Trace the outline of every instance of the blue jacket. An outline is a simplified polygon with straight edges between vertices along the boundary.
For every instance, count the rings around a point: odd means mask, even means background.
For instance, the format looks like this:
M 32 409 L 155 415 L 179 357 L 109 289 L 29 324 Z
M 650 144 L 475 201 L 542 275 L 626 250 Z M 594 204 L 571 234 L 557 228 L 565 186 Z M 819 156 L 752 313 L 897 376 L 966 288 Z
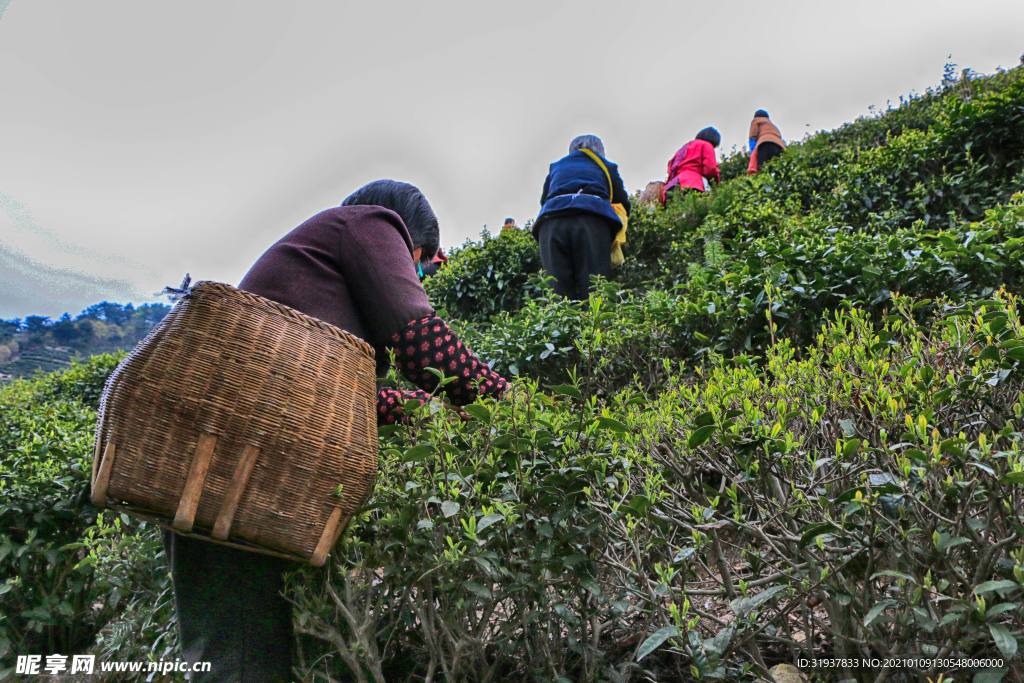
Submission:
M 609 202 L 608 175 L 584 152 L 578 150 L 550 165 L 541 198 L 542 208 L 533 226 L 533 233 L 536 238 L 539 234 L 539 226 L 545 218 L 581 212 L 596 214 L 613 222 L 615 232 L 621 227 L 621 222 L 610 203 L 622 203 L 627 212 L 631 209 L 629 199 L 616 165 L 602 158 L 611 177 L 613 193 Z

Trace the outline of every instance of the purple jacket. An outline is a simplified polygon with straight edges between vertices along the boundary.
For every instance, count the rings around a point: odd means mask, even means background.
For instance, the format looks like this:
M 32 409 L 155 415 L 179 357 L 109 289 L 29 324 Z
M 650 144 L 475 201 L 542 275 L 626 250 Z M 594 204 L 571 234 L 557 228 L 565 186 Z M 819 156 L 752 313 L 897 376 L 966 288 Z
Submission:
M 410 322 L 434 315 L 413 263 L 411 239 L 400 217 L 392 211 L 377 206 L 349 206 L 329 209 L 314 216 L 283 237 L 260 257 L 241 281 L 239 288 L 289 306 L 354 334 L 372 345 L 376 352 L 378 376 L 385 374 L 388 366 L 388 354 L 385 349 L 393 335 L 403 330 Z

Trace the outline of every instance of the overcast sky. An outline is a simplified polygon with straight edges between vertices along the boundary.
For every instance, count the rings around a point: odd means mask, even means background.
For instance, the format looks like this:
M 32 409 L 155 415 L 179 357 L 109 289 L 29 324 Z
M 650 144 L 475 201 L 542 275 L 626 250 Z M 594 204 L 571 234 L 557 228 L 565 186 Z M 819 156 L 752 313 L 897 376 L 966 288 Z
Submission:
M 599 134 L 631 191 L 664 177 L 667 160 L 702 127 L 713 125 L 723 134 L 722 152 L 743 144 L 754 109 L 765 108 L 788 140 L 840 125 L 904 95 L 939 84 L 946 59 L 984 73 L 1016 66 L 1024 49 L 1024 2 L 1003 0 L 675 2 L 287 2 L 205 0 L 0 0 L 0 318 L 72 314 L 102 300 L 149 303 L 164 285 L 177 285 L 184 275 L 236 284 L 265 248 L 308 217 L 335 205 L 363 183 L 389 176 L 421 187 L 440 218 L 443 246 L 457 245 L 513 215 L 521 226 L 535 216 L 547 168 L 579 133 Z

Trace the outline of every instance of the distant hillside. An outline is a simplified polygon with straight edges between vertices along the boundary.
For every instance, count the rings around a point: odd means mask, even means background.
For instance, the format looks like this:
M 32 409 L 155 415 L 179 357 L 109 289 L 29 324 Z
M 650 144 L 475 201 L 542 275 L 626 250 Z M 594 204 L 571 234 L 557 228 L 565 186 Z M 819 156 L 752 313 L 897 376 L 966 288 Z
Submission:
M 75 358 L 88 358 L 94 355 L 132 349 L 164 316 L 170 309 L 168 305 L 159 304 L 145 305 L 135 309 L 132 305 L 103 302 L 89 307 L 74 319 L 68 313 L 55 321 L 43 316 L 29 316 L 25 319 L 0 320 L 0 382 L 29 377 L 38 372 L 46 373 L 67 368 Z

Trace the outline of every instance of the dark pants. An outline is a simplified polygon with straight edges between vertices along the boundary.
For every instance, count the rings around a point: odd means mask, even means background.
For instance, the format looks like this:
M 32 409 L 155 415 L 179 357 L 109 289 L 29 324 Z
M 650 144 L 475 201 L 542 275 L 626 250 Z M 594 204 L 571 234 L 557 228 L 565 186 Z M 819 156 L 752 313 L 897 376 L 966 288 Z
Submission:
M 782 154 L 783 148 L 778 144 L 770 142 L 764 142 L 757 146 L 757 162 L 759 172 L 767 161 Z
M 541 262 L 545 272 L 556 279 L 554 292 L 573 300 L 588 299 L 591 286 L 590 275 L 610 276 L 611 270 L 610 252 L 612 240 L 612 226 L 611 221 L 597 215 L 588 213 L 579 213 L 546 218 L 540 225 L 538 237 L 540 245 Z
M 179 633 L 183 659 L 190 662 L 211 662 L 210 672 L 192 674 L 192 680 L 199 683 L 289 683 L 292 679 L 292 650 L 294 638 L 291 618 L 292 606 L 281 594 L 283 583 L 282 573 L 298 566 L 287 560 L 240 550 L 164 531 L 163 538 L 172 573 Z

